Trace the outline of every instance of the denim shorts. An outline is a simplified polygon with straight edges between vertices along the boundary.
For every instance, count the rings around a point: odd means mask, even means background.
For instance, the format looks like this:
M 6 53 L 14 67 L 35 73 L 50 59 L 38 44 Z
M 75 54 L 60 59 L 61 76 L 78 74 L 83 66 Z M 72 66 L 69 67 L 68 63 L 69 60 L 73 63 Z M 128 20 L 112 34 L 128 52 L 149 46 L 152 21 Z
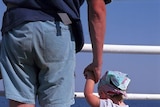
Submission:
M 30 22 L 24 23 L 4 34 L 2 39 L 1 58 L 1 69 L 4 81 L 5 94 L 7 99 L 9 99 L 24 103 L 35 104 L 37 97 L 39 102 L 42 107 L 70 107 L 70 105 L 74 104 L 74 86 L 75 78 L 74 74 L 75 66 L 75 42 L 69 26 L 65 25 L 60 22 L 48 21 L 42 22 L 41 20 L 36 22 Z

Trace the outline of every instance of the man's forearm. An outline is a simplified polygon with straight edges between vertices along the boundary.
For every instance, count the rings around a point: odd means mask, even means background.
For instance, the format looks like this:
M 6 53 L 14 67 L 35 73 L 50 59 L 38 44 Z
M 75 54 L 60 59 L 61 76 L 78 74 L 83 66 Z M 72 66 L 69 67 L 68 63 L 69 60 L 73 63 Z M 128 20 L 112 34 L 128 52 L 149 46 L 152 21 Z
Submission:
M 99 78 L 100 78 L 102 66 L 103 60 L 103 47 L 105 34 L 106 26 L 106 9 L 105 4 L 103 0 L 88 0 L 88 17 L 90 37 L 91 38 L 93 58 L 92 66 L 94 66 L 93 73 L 94 71 L 95 78 L 95 82 L 98 82 Z
M 89 11 L 88 9 L 89 13 L 88 17 L 89 23 L 89 28 L 91 40 L 93 51 L 93 63 L 94 61 L 97 65 L 101 65 L 102 63 L 102 58 L 103 48 L 104 40 L 106 25 L 106 11 L 105 4 L 103 0 L 99 0 L 95 1 L 96 0 L 90 0 L 89 7 Z

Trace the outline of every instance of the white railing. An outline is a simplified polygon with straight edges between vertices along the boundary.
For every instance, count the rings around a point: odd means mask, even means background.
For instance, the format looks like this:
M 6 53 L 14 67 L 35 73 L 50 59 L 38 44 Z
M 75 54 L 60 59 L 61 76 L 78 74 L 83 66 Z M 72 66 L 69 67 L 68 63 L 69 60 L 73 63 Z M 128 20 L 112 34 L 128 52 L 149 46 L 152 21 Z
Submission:
M 132 93 L 128 93 L 126 98 L 124 99 L 135 100 L 135 99 L 138 100 L 160 100 L 160 94 L 142 94 Z M 75 97 L 80 98 L 84 98 L 84 93 L 82 92 L 75 92 Z M 97 93 L 93 93 L 97 96 L 99 95 Z
M 154 46 L 138 45 L 117 45 L 109 44 L 105 44 L 104 47 L 104 53 L 123 53 L 128 54 L 126 53 L 133 54 L 160 54 L 160 46 Z M 91 44 L 85 44 L 82 50 L 82 52 L 91 52 L 92 48 L 91 49 Z
M 128 93 L 126 98 L 124 99 L 135 100 L 133 99 L 140 100 L 160 100 L 160 94 L 142 94 L 132 93 Z M 82 92 L 75 92 L 75 98 L 84 98 L 84 93 Z M 4 91 L 0 91 L 0 96 L 4 96 Z M 98 96 L 98 93 L 93 93 L 97 96 Z

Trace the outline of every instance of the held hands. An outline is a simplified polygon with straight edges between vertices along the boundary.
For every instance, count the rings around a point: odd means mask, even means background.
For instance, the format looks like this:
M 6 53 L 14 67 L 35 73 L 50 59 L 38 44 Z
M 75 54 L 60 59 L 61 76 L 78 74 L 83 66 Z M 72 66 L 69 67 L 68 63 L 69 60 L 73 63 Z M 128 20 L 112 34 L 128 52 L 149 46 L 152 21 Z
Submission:
M 93 79 L 91 80 L 95 81 L 95 77 L 93 72 L 91 71 L 86 71 L 88 72 L 84 72 L 84 75 L 85 79 Z
M 94 80 L 96 84 L 99 80 L 101 75 L 101 67 L 99 67 L 95 65 L 92 63 L 91 64 L 87 66 L 84 70 L 84 75 L 86 79 L 89 78 L 90 78 L 92 77 Z

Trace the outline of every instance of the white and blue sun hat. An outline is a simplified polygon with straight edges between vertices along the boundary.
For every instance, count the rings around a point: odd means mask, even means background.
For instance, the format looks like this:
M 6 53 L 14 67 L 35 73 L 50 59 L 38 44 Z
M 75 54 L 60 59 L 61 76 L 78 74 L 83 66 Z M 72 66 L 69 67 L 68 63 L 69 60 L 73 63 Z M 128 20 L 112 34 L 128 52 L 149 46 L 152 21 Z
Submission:
M 109 93 L 109 92 L 117 94 L 122 94 L 126 96 L 126 91 L 129 84 L 131 80 L 128 78 L 128 75 L 119 71 L 107 71 L 102 78 L 101 78 L 99 83 L 98 84 L 98 91 L 102 91 L 101 90 L 105 91 L 105 93 Z

